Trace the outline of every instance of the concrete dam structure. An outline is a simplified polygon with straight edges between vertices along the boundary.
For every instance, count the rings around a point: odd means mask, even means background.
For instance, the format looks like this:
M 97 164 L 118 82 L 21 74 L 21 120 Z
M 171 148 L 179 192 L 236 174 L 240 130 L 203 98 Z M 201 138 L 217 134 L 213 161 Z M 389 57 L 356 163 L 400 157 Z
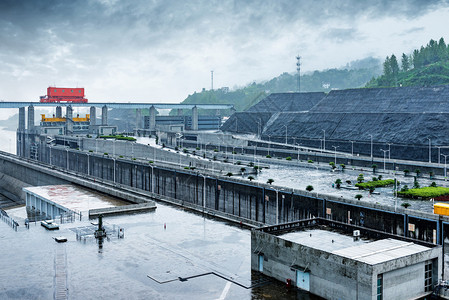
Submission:
M 382 150 L 389 149 L 389 157 L 394 158 L 438 162 L 440 153 L 446 154 L 449 142 L 445 133 L 449 131 L 449 101 L 449 86 L 437 87 L 410 87 L 336 90 L 328 93 L 289 93 L 271 94 L 245 112 L 239 112 L 232 115 L 222 127 L 222 131 L 258 134 L 262 139 L 286 143 L 331 150 L 336 146 L 339 151 L 382 157 Z

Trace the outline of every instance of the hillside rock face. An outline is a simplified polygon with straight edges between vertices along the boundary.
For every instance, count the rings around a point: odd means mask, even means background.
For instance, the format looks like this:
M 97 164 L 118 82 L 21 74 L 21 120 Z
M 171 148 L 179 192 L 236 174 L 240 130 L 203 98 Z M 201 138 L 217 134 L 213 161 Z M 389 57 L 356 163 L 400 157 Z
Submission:
M 432 162 L 438 162 L 438 155 L 437 146 L 444 146 L 449 145 L 449 86 L 437 87 L 412 87 L 396 88 L 354 89 L 333 91 L 326 95 L 322 93 L 305 93 L 273 94 L 264 99 L 244 113 L 235 114 L 222 126 L 222 130 L 243 133 L 258 133 L 258 123 L 263 123 L 261 134 L 262 138 L 267 139 L 269 135 L 272 141 L 285 142 L 286 125 L 289 143 L 297 142 L 305 146 L 321 147 L 322 143 L 321 139 L 326 138 L 326 149 L 332 150 L 334 146 L 339 146 L 338 151 L 351 152 L 354 144 L 354 153 L 370 155 L 371 151 L 371 135 L 373 140 L 373 156 L 382 157 L 383 153 L 380 149 L 386 150 L 391 149 L 390 158 L 398 158 L 428 161 L 429 137 L 431 141 L 432 153 Z M 440 153 L 449 154 L 449 149 L 442 148 Z M 237 127 L 231 124 L 243 124 Z

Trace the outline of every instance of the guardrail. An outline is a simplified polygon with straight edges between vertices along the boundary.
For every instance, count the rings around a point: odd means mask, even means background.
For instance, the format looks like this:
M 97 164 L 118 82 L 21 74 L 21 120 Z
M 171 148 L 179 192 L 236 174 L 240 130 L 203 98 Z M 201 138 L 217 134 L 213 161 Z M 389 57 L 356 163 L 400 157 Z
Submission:
M 14 229 L 16 231 L 17 231 L 19 226 L 18 222 L 15 221 L 12 217 L 8 216 L 8 214 L 2 209 L 0 209 L 0 216 L 3 221 L 8 225 Z

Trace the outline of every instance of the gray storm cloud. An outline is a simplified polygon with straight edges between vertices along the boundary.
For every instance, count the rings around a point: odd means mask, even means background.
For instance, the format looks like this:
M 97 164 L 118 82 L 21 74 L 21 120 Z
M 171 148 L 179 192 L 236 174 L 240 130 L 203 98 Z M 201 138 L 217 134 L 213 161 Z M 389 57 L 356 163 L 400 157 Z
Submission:
M 10 98 L 14 95 L 27 98 L 51 84 L 78 84 L 90 87 L 90 91 L 98 97 L 108 89 L 115 88 L 117 97 L 132 97 L 143 99 L 148 90 L 156 91 L 161 86 L 166 90 L 173 84 L 180 90 L 176 93 L 168 94 L 168 98 L 180 100 L 189 93 L 207 85 L 209 70 L 216 69 L 218 79 L 220 72 L 228 77 L 222 84 L 245 84 L 244 78 L 253 72 L 255 76 L 275 76 L 284 71 L 293 71 L 294 63 L 290 57 L 299 51 L 311 52 L 307 68 L 313 69 L 316 51 L 313 45 L 321 42 L 343 44 L 348 41 L 361 40 L 367 35 L 358 29 L 367 19 L 371 22 L 387 18 L 401 19 L 405 22 L 448 7 L 447 0 L 435 1 L 357 1 L 307 1 L 266 1 L 257 0 L 247 1 L 116 1 L 112 0 L 56 1 L 25 1 L 3 0 L 0 4 L 0 80 L 0 98 Z M 29 91 L 6 92 L 25 84 L 30 87 Z M 132 89 L 118 86 L 132 83 L 140 87 Z M 241 78 L 231 73 L 244 73 Z M 288 62 L 293 68 L 286 70 Z M 230 78 L 236 78 L 237 82 L 230 82 Z M 158 97 L 163 97 L 163 93 L 159 90 Z M 105 98 L 110 98 L 111 94 L 106 93 Z

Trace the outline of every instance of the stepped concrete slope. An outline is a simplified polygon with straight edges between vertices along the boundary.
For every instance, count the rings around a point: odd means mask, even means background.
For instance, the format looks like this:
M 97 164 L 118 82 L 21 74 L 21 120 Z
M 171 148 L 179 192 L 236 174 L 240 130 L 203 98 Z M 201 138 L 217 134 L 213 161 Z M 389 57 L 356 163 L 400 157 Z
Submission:
M 432 161 L 438 161 L 437 146 L 449 146 L 449 140 L 447 133 L 449 129 L 449 86 L 439 86 L 435 87 L 413 87 L 362 89 L 355 89 L 332 91 L 323 97 L 324 93 L 306 93 L 272 94 L 251 108 L 245 113 L 234 114 L 223 126 L 222 130 L 235 132 L 258 133 L 258 120 L 263 119 L 262 138 L 281 142 L 285 141 L 285 133 L 287 128 L 289 143 L 298 142 L 305 146 L 320 147 L 324 133 L 326 138 L 326 149 L 333 150 L 332 146 L 338 146 L 340 151 L 351 151 L 351 141 L 354 141 L 354 150 L 361 154 L 371 154 L 371 134 L 373 139 L 373 156 L 379 156 L 383 155 L 380 149 L 388 149 L 386 143 L 391 143 L 391 158 L 398 158 L 418 160 L 428 160 L 428 146 L 430 137 L 432 150 Z M 265 122 L 267 113 L 271 113 L 269 122 Z M 314 101 L 319 101 L 311 107 L 310 106 Z M 262 119 L 261 111 L 265 111 Z
M 449 86 L 438 86 L 434 87 L 411 87 L 360 89 L 336 90 L 332 91 L 310 110 L 312 112 L 332 112 L 349 113 L 372 112 L 379 113 L 384 112 L 407 113 L 417 113 L 428 112 L 436 113 L 449 111 Z
M 258 103 L 251 107 L 246 111 L 251 112 L 268 112 L 272 113 L 277 112 L 287 112 L 308 111 L 317 104 L 321 100 L 327 95 L 322 92 L 314 92 L 312 93 L 279 93 L 271 94 Z

